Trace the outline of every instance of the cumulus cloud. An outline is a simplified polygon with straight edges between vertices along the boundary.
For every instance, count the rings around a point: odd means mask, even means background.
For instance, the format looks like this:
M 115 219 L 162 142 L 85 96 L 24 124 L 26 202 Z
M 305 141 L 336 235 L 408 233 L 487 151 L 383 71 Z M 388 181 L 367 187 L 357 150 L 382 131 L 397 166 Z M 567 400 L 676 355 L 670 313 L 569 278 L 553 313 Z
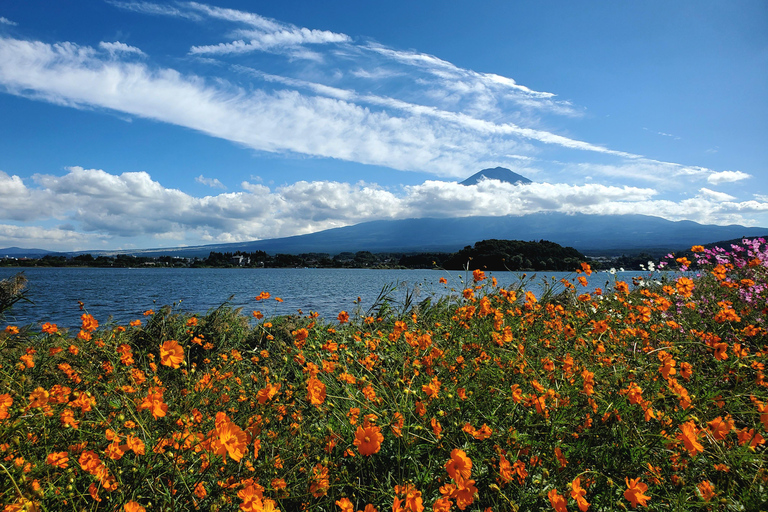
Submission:
M 73 244 L 109 240 L 113 245 L 127 239 L 152 238 L 177 245 L 213 242 L 232 242 L 297 235 L 372 220 L 409 218 L 520 215 L 550 211 L 566 213 L 609 214 L 644 214 L 660 216 L 672 220 L 690 219 L 713 224 L 748 223 L 749 215 L 768 213 L 768 202 L 760 199 L 739 202 L 730 196 L 704 188 L 694 197 L 681 200 L 657 199 L 657 191 L 649 188 L 592 184 L 578 185 L 537 183 L 519 186 L 488 179 L 470 187 L 451 182 L 429 180 L 421 184 L 391 190 L 367 182 L 301 181 L 272 189 L 262 184 L 242 182 L 240 191 L 197 197 L 177 189 L 165 187 L 145 172 L 109 173 L 103 170 L 72 167 L 63 175 L 38 174 L 29 184 L 17 176 L 0 173 L 0 218 L 16 220 L 16 227 L 8 224 L 0 229 L 0 245 L 29 245 L 40 237 L 50 236 L 51 243 L 63 243 L 69 235 Z M 64 226 L 46 229 L 41 225 L 59 219 Z M 28 244 L 16 243 L 27 235 Z M 7 201 L 17 195 L 21 200 Z
M 702 196 L 718 202 L 733 201 L 737 199 L 735 197 L 728 194 L 712 190 L 705 188 L 701 188 L 698 193 Z
M 712 184 L 716 185 L 721 183 L 730 182 L 735 182 L 743 180 L 751 177 L 751 175 L 740 171 L 723 171 L 721 172 L 714 172 L 707 177 L 707 181 Z
M 208 186 L 212 188 L 219 188 L 224 189 L 228 188 L 217 178 L 207 178 L 201 175 L 197 177 L 196 176 L 195 181 L 204 185 Z

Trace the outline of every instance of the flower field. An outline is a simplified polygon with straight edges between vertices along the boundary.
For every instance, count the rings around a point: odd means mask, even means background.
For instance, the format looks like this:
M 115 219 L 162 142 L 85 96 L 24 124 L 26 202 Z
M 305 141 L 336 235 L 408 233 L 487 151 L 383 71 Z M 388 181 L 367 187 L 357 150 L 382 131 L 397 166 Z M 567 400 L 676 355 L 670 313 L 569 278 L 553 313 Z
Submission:
M 271 318 L 262 314 L 276 298 L 265 292 L 254 298 L 253 313 L 223 307 L 195 316 L 165 307 L 124 325 L 107 324 L 83 311 L 81 331 L 64 332 L 51 323 L 29 327 L 9 325 L 0 332 L 0 507 L 4 510 L 126 510 L 360 511 L 659 510 L 764 510 L 768 505 L 768 380 L 764 377 L 768 341 L 768 250 L 762 240 L 746 241 L 730 251 L 693 247 L 696 262 L 670 259 L 670 267 L 698 270 L 652 281 L 638 277 L 634 286 L 618 280 L 589 294 L 580 291 L 589 279 L 603 279 L 583 264 L 560 292 L 537 297 L 522 286 L 503 289 L 478 269 L 454 298 L 400 308 L 382 306 L 371 316 L 342 313 L 329 323 L 310 313 Z

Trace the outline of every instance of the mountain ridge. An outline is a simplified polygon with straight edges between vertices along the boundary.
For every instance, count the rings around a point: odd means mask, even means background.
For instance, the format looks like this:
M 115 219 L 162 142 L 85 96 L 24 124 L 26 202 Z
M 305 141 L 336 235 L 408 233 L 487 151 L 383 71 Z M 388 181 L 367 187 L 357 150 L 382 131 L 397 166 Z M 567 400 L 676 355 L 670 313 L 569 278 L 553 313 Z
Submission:
M 454 252 L 483 239 L 500 239 L 530 241 L 546 240 L 574 248 L 588 255 L 614 255 L 652 251 L 681 251 L 697 245 L 744 237 L 768 236 L 768 228 L 748 227 L 737 225 L 722 226 L 701 224 L 691 221 L 671 221 L 658 217 L 642 215 L 595 215 L 546 212 L 519 216 L 445 218 L 425 218 L 372 221 L 303 235 L 254 241 L 184 247 L 144 249 L 140 250 L 80 251 L 65 254 L 79 254 L 108 255 L 127 254 L 149 256 L 207 257 L 210 252 L 253 252 L 261 250 L 271 254 L 296 254 L 313 252 L 334 254 L 359 251 L 417 253 L 422 252 Z

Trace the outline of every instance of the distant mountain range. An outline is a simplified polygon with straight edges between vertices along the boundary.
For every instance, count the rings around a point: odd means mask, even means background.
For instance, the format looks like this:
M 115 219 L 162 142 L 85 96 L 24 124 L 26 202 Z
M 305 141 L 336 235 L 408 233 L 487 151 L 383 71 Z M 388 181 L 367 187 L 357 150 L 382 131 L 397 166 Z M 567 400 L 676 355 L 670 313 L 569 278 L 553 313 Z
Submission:
M 264 251 L 270 254 L 328 253 L 333 255 L 343 252 L 369 251 L 374 252 L 455 252 L 478 241 L 491 239 L 531 241 L 547 240 L 568 247 L 572 247 L 589 256 L 652 253 L 687 250 L 692 246 L 745 237 L 768 236 L 768 228 L 757 228 L 734 225 L 725 226 L 705 225 L 690 221 L 670 221 L 657 217 L 642 215 L 595 215 L 554 213 L 550 212 L 516 216 L 445 218 L 426 218 L 374 221 L 303 235 L 247 242 L 184 247 L 118 251 L 82 251 L 67 254 L 117 255 L 121 253 L 145 256 L 207 257 L 210 252 L 247 252 Z M 532 181 L 503 167 L 482 170 L 461 183 L 471 186 L 484 178 L 524 185 Z M 40 257 L 48 251 L 21 248 L 0 249 L 0 256 L 25 257 Z
M 446 218 L 429 218 L 373 221 L 304 235 L 247 242 L 173 248 L 124 251 L 82 251 L 97 255 L 113 255 L 121 252 L 144 256 L 206 257 L 211 252 L 253 252 L 261 250 L 271 254 L 281 253 L 296 254 L 313 252 L 334 254 L 367 250 L 373 252 L 455 252 L 480 240 L 499 239 L 530 241 L 546 240 L 568 247 L 572 247 L 589 256 L 632 254 L 643 252 L 655 253 L 686 250 L 695 245 L 745 237 L 768 236 L 768 228 L 754 228 L 737 225 L 721 226 L 700 224 L 690 221 L 670 221 L 657 217 L 638 215 L 624 215 L 620 216 L 550 213 L 538 213 L 521 216 Z
M 36 258 L 41 257 L 47 254 L 61 254 L 59 253 L 43 249 L 29 248 L 10 247 L 0 249 L 0 258 L 8 257 L 19 258 Z

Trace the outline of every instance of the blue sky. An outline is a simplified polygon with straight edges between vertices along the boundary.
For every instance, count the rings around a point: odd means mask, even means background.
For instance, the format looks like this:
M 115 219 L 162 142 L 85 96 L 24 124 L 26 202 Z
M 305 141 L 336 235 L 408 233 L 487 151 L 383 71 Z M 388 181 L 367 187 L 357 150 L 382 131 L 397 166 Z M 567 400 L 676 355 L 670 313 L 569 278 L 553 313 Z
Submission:
M 229 1 L 193 2 L 27 0 L 0 4 L 0 245 L 64 250 L 144 248 L 241 241 L 295 235 L 372 220 L 443 216 L 516 215 L 545 211 L 621 214 L 637 213 L 716 224 L 768 225 L 768 3 L 763 1 L 523 2 L 393 1 L 387 2 Z M 515 186 L 488 181 L 467 188 L 456 183 L 485 167 L 505 166 L 535 181 L 533 185 Z

